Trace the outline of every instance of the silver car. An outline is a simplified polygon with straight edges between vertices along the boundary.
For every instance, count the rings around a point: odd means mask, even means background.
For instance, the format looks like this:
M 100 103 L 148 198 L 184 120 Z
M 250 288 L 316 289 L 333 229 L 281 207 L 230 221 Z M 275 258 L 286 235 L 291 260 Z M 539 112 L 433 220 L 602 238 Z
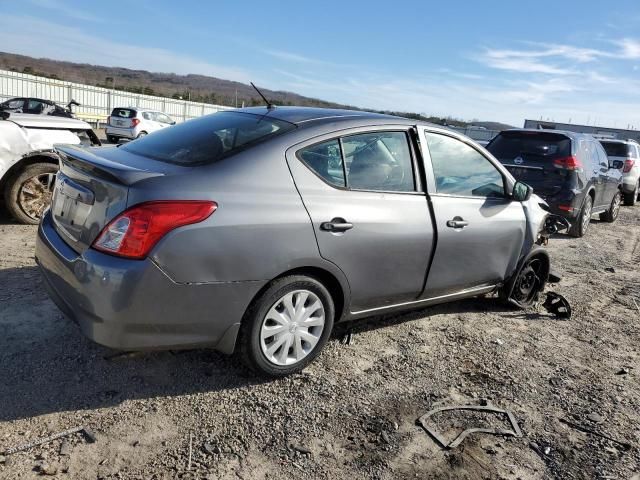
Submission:
M 600 140 L 606 152 L 610 162 L 617 161 L 624 162 L 623 170 L 623 192 L 625 205 L 633 206 L 640 197 L 640 144 L 632 140 Z
M 126 107 L 124 108 L 114 108 L 107 120 L 107 124 L 105 128 L 105 132 L 107 139 L 110 143 L 117 143 L 122 139 L 130 140 L 142 137 L 146 135 L 170 126 L 176 123 L 173 119 L 164 113 L 146 109 L 134 107 Z
M 335 323 L 426 306 L 494 292 L 522 307 L 534 301 L 550 275 L 550 261 L 542 242 L 549 221 L 544 202 L 524 184 L 518 183 L 496 159 L 468 138 L 440 127 L 397 117 L 361 112 L 307 108 L 245 108 L 199 118 L 122 146 L 98 149 L 63 147 L 52 206 L 39 227 L 36 255 L 53 300 L 90 338 L 103 345 L 126 350 L 210 346 L 227 353 L 238 352 L 252 368 L 275 377 L 300 370 L 319 354 Z

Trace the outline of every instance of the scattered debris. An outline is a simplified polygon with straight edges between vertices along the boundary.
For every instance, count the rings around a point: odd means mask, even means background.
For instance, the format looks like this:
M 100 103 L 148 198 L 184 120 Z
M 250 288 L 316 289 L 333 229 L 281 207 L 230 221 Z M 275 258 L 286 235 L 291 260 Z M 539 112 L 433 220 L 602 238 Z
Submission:
M 636 298 L 631 297 L 635 306 L 639 313 L 640 313 L 640 305 L 639 307 L 635 299 Z
M 561 295 L 554 292 L 547 292 L 547 296 L 542 306 L 544 308 L 550 313 L 555 314 L 558 318 L 563 319 L 570 319 L 572 311 L 569 303 L 566 298 Z
M 625 375 L 630 373 L 630 369 L 627 367 L 622 367 L 617 373 L 616 371 L 616 375 Z
M 0 464 L 4 464 L 6 461 L 6 457 L 4 455 L 0 455 Z
M 570 421 L 563 418 L 559 418 L 559 421 L 577 430 L 581 431 L 585 433 L 592 434 L 608 440 L 619 445 L 626 451 L 630 450 L 633 447 L 630 443 L 617 440 L 605 434 L 599 432 L 589 427 L 574 423 Z
M 75 433 L 82 432 L 88 443 L 96 443 L 96 438 L 92 431 L 85 427 L 76 427 L 47 437 L 36 440 L 32 442 L 8 449 L 1 453 L 4 455 L 11 455 L 18 452 L 28 450 L 36 446 L 38 446 Z
M 191 470 L 192 458 L 192 451 L 193 439 L 193 435 L 191 431 L 189 434 L 189 442 L 188 461 L 187 470 L 189 471 Z
M 458 406 L 442 407 L 434 409 L 430 411 L 418 419 L 418 421 L 429 435 L 443 448 L 448 449 L 455 448 L 469 435 L 473 433 L 485 433 L 495 435 L 513 436 L 519 438 L 523 436 L 516 419 L 510 411 L 501 409 L 488 405 L 460 405 Z M 427 420 L 434 415 L 441 412 L 454 410 L 479 411 L 505 415 L 511 424 L 512 430 L 481 428 L 474 428 L 466 429 L 450 442 L 448 443 L 434 430 L 428 425 Z
M 594 423 L 602 423 L 605 421 L 604 420 L 600 414 L 594 412 L 587 415 L 587 419 Z
M 71 446 L 69 442 L 67 441 L 63 441 L 60 446 L 59 453 L 62 456 L 69 456 L 71 452 Z
M 614 267 L 605 267 L 604 269 L 606 272 L 615 273 L 616 271 Z
M 123 359 L 132 358 L 142 354 L 144 352 L 136 351 L 126 351 L 122 352 L 118 352 L 103 356 L 104 360 L 110 361 Z
M 344 345 L 351 345 L 353 342 L 353 333 L 350 329 L 342 338 L 340 342 Z
M 494 340 L 493 343 L 500 346 L 504 344 L 504 341 L 499 338 L 498 338 Z
M 290 447 L 293 450 L 297 451 L 302 454 L 308 454 L 310 455 L 312 453 L 311 450 L 303 446 L 294 444 L 291 444 Z

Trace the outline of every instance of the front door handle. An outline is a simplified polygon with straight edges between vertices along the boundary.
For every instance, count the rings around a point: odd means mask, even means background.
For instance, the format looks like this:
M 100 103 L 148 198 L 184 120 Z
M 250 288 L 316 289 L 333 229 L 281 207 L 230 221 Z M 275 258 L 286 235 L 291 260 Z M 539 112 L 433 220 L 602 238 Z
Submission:
M 447 227 L 458 229 L 461 229 L 467 226 L 468 226 L 468 222 L 463 220 L 461 217 L 456 216 L 453 219 L 446 222 Z
M 353 228 L 353 224 L 348 222 L 342 218 L 334 218 L 329 222 L 325 222 L 321 223 L 320 228 L 321 230 L 335 233 L 339 232 L 343 232 L 349 230 Z

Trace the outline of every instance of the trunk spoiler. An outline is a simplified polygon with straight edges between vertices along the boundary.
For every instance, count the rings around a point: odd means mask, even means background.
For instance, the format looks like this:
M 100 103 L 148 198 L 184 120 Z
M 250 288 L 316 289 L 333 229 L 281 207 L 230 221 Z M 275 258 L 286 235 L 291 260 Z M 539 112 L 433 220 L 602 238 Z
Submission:
M 71 168 L 89 174 L 94 177 L 101 178 L 107 181 L 126 185 L 130 185 L 142 180 L 159 176 L 164 176 L 163 172 L 145 170 L 121 163 L 113 161 L 98 155 L 91 150 L 82 147 L 70 145 L 55 145 L 55 149 L 59 156 L 61 162 Z M 99 153 L 99 148 L 94 151 Z

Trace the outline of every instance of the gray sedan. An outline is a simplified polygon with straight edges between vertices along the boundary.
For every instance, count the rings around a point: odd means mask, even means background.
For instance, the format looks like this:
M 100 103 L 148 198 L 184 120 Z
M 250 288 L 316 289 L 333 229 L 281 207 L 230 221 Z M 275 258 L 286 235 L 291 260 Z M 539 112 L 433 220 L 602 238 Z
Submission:
M 534 301 L 550 275 L 549 256 L 540 245 L 547 219 L 544 203 L 526 185 L 517 182 L 487 151 L 465 137 L 439 127 L 401 118 L 364 112 L 289 107 L 240 109 L 199 118 L 118 147 L 96 149 L 70 146 L 58 148 L 61 159 L 51 206 L 39 226 L 36 256 L 53 300 L 90 338 L 103 345 L 126 350 L 210 346 L 227 353 L 238 352 L 252 368 L 275 377 L 301 370 L 320 353 L 336 322 L 431 305 L 494 292 L 522 307 Z

